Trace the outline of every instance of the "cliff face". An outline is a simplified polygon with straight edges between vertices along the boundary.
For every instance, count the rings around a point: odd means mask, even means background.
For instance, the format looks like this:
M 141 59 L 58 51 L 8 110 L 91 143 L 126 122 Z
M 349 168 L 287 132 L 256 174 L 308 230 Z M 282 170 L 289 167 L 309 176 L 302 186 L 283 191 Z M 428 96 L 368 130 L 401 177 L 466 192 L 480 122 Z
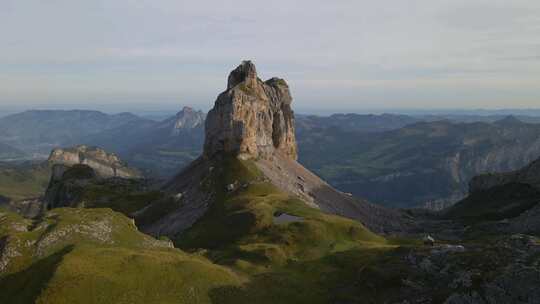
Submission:
M 125 163 L 120 160 L 118 156 L 112 153 L 108 153 L 102 149 L 99 148 L 82 145 L 66 149 L 57 148 L 52 151 L 48 160 L 50 164 L 57 165 L 73 166 L 76 165 L 86 165 L 92 168 L 100 176 L 106 178 L 110 177 L 133 178 L 139 178 L 143 176 L 136 170 L 128 167 Z
M 269 158 L 276 152 L 293 159 L 297 160 L 297 149 L 294 128 L 294 114 L 291 108 L 292 98 L 287 84 L 283 79 L 273 78 L 265 82 L 258 78 L 255 66 L 249 61 L 245 61 L 231 73 L 228 79 L 227 90 L 219 95 L 212 110 L 208 113 L 206 124 L 204 155 L 209 158 L 220 152 L 231 154 L 244 158 Z
M 88 186 L 97 178 L 96 172 L 92 168 L 87 165 L 76 164 L 71 167 L 67 167 L 66 165 L 57 164 L 52 167 L 51 180 L 43 198 L 44 206 L 43 205 L 44 210 L 63 207 L 84 207 L 84 204 L 80 205 L 85 189 Z

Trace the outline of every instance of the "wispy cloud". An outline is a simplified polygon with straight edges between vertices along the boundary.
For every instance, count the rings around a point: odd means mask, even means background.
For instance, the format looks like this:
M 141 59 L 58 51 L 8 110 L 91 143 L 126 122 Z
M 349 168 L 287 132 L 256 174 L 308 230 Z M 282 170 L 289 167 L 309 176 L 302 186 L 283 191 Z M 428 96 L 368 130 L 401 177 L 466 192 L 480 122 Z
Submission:
M 280 76 L 287 78 L 295 85 L 294 92 L 301 107 L 315 106 L 329 102 L 347 105 L 356 104 L 360 107 L 374 99 L 387 106 L 407 104 L 414 107 L 430 105 L 439 91 L 441 100 L 452 100 L 455 106 L 497 106 L 513 92 L 517 99 L 532 106 L 540 99 L 540 47 L 537 43 L 540 32 L 540 3 L 536 0 L 426 0 L 392 1 L 345 0 L 339 1 L 307 0 L 289 1 L 281 0 L 262 2 L 243 0 L 226 1 L 128 0 L 107 1 L 35 0 L 2 0 L 0 7 L 0 103 L 10 100 L 52 102 L 58 99 L 84 100 L 113 91 L 118 100 L 128 100 L 137 94 L 149 99 L 177 95 L 179 100 L 189 98 L 192 103 L 209 104 L 222 87 L 227 72 L 242 59 L 255 59 L 263 77 Z M 524 85 L 530 93 L 524 96 Z

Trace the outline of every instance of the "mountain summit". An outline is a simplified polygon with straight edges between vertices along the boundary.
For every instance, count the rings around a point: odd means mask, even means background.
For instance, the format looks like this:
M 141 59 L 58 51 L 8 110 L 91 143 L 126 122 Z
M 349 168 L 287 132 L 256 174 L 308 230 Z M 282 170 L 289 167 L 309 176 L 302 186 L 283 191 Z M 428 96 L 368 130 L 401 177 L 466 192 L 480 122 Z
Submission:
M 209 157 L 221 152 L 229 153 L 242 158 L 267 158 L 278 153 L 295 160 L 297 159 L 297 148 L 294 129 L 294 114 L 291 108 L 292 98 L 287 84 L 283 79 L 273 78 L 264 82 L 258 78 L 255 66 L 251 61 L 244 61 L 241 65 L 231 72 L 228 78 L 227 90 L 219 95 L 212 110 L 208 114 L 206 122 L 206 136 L 204 150 L 204 156 Z
M 245 61 L 229 74 L 227 89 L 219 95 L 212 110 L 208 113 L 205 128 L 205 142 L 203 155 L 196 160 L 166 185 L 165 189 L 171 196 L 176 198 L 176 202 L 166 204 L 169 212 L 165 212 L 142 224 L 142 230 L 153 235 L 176 237 L 206 218 L 211 214 L 218 214 L 222 218 L 222 211 L 216 211 L 217 206 L 223 203 L 223 196 L 232 195 L 238 191 L 247 191 L 254 185 L 264 184 L 273 189 L 281 196 L 295 198 L 307 209 L 317 209 L 324 213 L 342 216 L 358 221 L 374 232 L 402 231 L 409 228 L 409 220 L 401 212 L 385 208 L 351 196 L 336 190 L 297 162 L 297 148 L 294 130 L 294 116 L 291 106 L 292 98 L 287 84 L 284 80 L 275 78 L 265 81 L 259 80 L 254 63 Z
M 204 123 L 205 119 L 205 114 L 201 111 L 195 111 L 193 108 L 185 106 L 181 111 L 177 113 L 175 117 L 174 116 L 175 121 L 172 133 L 173 136 L 179 135 L 183 129 L 193 129 L 200 126 Z

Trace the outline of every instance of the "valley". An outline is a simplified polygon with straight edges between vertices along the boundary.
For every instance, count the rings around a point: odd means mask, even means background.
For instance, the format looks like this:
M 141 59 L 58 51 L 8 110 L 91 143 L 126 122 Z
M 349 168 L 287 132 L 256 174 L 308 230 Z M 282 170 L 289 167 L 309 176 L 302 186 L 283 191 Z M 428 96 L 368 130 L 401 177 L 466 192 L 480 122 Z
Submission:
M 468 181 L 476 175 L 489 172 L 503 172 L 517 169 L 540 157 L 540 125 L 534 116 L 430 116 L 337 114 L 329 117 L 298 115 L 295 120 L 299 151 L 299 161 L 341 191 L 359 196 L 381 205 L 404 208 L 420 207 L 439 210 L 460 200 L 467 194 Z M 179 113 L 162 121 L 152 121 L 125 114 L 129 122 L 108 123 L 113 126 L 90 134 L 81 131 L 76 135 L 61 134 L 58 126 L 48 126 L 44 129 L 55 135 L 55 140 L 26 138 L 22 134 L 16 148 L 5 146 L 3 160 L 18 158 L 29 159 L 32 151 L 48 157 L 53 147 L 66 147 L 82 144 L 101 147 L 117 154 L 130 164 L 140 169 L 149 177 L 165 180 L 197 158 L 203 150 L 205 113 L 184 107 Z M 42 126 L 50 123 L 34 112 L 31 124 Z M 67 111 L 54 114 L 69 122 L 71 112 Z M 96 125 L 99 121 L 89 120 L 86 125 Z M 15 127 L 11 128 L 18 134 L 26 132 Z M 41 116 L 46 117 L 48 112 L 42 112 Z M 109 120 L 113 120 L 115 116 L 111 115 Z

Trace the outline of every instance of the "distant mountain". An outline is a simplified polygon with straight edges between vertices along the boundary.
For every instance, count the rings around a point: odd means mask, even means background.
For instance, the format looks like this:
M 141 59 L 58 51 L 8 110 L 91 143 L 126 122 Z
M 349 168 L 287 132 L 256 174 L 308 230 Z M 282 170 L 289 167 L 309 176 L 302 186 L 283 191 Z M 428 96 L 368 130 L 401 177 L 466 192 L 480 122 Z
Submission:
M 79 144 L 87 136 L 111 129 L 130 123 L 135 123 L 140 124 L 146 122 L 146 120 L 129 113 L 123 113 L 111 115 L 96 111 L 70 110 L 72 111 L 48 110 L 32 110 L 0 118 L 0 141 L 22 150 L 28 153 L 40 153 L 45 155 L 49 154 L 52 148 L 61 146 Z
M 296 125 L 297 133 L 301 136 L 306 133 L 319 129 L 333 128 L 337 128 L 354 132 L 372 133 L 398 129 L 410 124 L 421 121 L 423 119 L 405 115 L 389 114 L 375 115 L 371 114 L 367 115 L 353 114 L 335 114 L 330 116 L 311 116 L 299 115 L 296 119 Z
M 150 170 L 154 175 L 165 176 L 172 175 L 197 157 L 201 152 L 204 139 L 204 128 L 205 114 L 201 111 L 197 111 L 185 106 L 179 113 L 163 121 L 152 121 L 146 120 L 142 122 L 138 121 L 130 122 L 121 126 L 94 134 L 84 139 L 83 143 L 98 146 L 117 153 L 123 158 L 139 168 Z
M 517 169 L 540 155 L 538 140 L 538 125 L 523 123 L 526 119 L 534 121 L 534 117 L 518 116 L 490 116 L 468 117 L 456 115 L 446 117 L 432 116 L 426 117 L 389 114 L 376 115 L 336 114 L 328 117 L 300 115 L 296 117 L 296 135 L 300 152 L 299 162 L 319 174 L 337 188 L 385 205 L 406 207 L 425 205 L 435 208 L 446 206 L 463 198 L 467 191 L 467 182 L 474 175 L 485 172 Z M 144 119 L 128 113 L 113 115 L 92 111 L 29 111 L 0 119 L 0 139 L 24 154 L 41 153 L 45 158 L 53 148 L 83 144 L 100 147 L 117 154 L 131 165 L 144 170 L 146 175 L 165 178 L 173 175 L 200 155 L 204 140 L 205 113 L 186 107 L 175 115 L 160 121 Z M 491 121 L 487 123 L 456 123 L 456 121 L 481 120 Z M 11 148 L 9 156 L 19 155 Z M 446 121 L 431 121 L 442 118 Z
M 421 122 L 396 130 L 366 135 L 341 129 L 325 129 L 301 138 L 300 161 L 326 179 L 337 188 L 385 205 L 407 207 L 436 202 L 456 202 L 466 195 L 468 181 L 475 175 L 486 172 L 498 172 L 516 169 L 530 162 L 540 156 L 540 125 L 524 123 L 512 117 L 492 123 L 453 123 L 448 121 L 430 122 Z
M 540 123 L 540 116 L 516 115 L 474 115 L 470 114 L 468 115 L 450 114 L 445 115 L 429 115 L 413 116 L 421 121 L 431 121 L 429 122 L 437 121 L 446 120 L 457 123 L 466 123 L 481 122 L 492 123 L 497 121 L 502 120 L 508 117 L 512 117 L 526 123 Z
M 19 159 L 25 157 L 27 154 L 25 152 L 6 144 L 0 142 L 0 160 L 4 160 Z

